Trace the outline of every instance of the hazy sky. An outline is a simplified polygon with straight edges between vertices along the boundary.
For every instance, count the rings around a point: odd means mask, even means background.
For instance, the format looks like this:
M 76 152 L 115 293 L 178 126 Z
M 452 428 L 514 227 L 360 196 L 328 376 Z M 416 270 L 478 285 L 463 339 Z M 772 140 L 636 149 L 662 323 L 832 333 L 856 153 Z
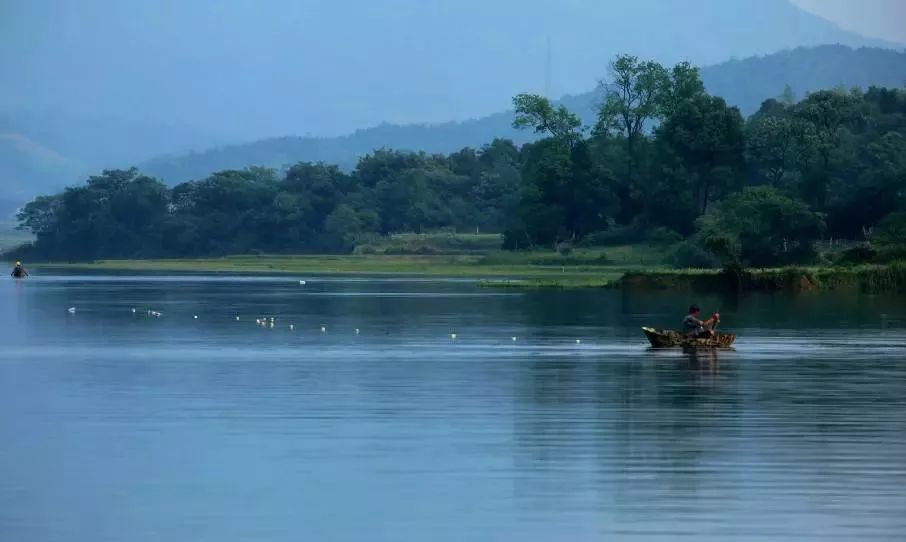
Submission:
M 516 92 L 544 92 L 546 41 L 551 40 L 551 95 L 584 92 L 596 86 L 614 55 L 627 52 L 669 64 L 683 59 L 702 65 L 795 47 L 831 43 L 858 45 L 882 44 L 839 29 L 835 24 L 795 8 L 784 0 L 373 0 L 0 0 L 0 117 L 32 111 L 55 118 L 73 114 L 95 127 L 100 119 L 125 119 L 139 123 L 147 135 L 151 124 L 183 125 L 186 133 L 206 134 L 197 144 L 205 147 L 213 141 L 239 141 L 284 134 L 336 135 L 380 123 L 440 122 L 484 115 L 505 109 Z M 874 31 L 863 24 L 856 31 L 879 36 L 898 25 L 906 0 L 794 0 L 855 29 L 855 21 L 875 20 Z M 175 142 L 175 133 L 167 129 L 162 136 Z M 32 124 L 48 127 L 47 119 Z
M 906 44 L 906 0 L 790 0 L 801 8 L 831 20 L 843 28 L 869 36 Z

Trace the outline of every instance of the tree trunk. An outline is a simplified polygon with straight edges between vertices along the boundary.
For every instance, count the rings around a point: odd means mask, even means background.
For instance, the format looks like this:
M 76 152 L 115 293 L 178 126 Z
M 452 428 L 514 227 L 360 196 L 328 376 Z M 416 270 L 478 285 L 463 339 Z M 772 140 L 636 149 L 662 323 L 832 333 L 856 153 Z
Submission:
M 627 160 L 627 184 L 631 187 L 633 186 L 634 166 L 634 136 L 627 136 L 627 151 L 628 155 Z

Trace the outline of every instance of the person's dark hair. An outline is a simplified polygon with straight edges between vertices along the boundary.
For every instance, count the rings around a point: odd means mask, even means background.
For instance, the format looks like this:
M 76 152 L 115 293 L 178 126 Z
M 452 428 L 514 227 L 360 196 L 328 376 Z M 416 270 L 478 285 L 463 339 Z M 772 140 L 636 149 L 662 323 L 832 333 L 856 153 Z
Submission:
M 692 313 L 700 312 L 701 309 L 696 305 L 695 306 L 694 304 L 689 307 L 689 314 L 694 314 Z

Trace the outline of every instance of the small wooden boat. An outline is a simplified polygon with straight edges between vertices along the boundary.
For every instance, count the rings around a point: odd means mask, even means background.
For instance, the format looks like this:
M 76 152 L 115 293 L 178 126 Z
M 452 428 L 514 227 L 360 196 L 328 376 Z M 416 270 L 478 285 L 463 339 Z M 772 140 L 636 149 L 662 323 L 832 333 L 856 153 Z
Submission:
M 649 327 L 641 327 L 653 348 L 668 348 L 672 347 L 693 348 L 730 348 L 736 339 L 736 335 L 727 333 L 717 333 L 715 336 L 706 338 L 688 338 L 678 331 L 668 330 L 662 330 Z

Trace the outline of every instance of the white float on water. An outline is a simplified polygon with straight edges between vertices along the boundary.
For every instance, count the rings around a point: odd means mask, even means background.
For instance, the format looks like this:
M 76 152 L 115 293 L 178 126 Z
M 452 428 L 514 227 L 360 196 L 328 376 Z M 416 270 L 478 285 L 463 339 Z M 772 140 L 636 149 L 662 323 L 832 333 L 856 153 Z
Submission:
M 360 334 L 360 329 L 358 328 L 355 329 L 355 334 L 358 335 Z
M 134 315 L 137 312 L 135 307 L 133 307 L 132 309 L 131 307 L 131 311 Z
M 326 333 L 327 329 L 326 326 L 322 325 L 320 329 L 321 333 Z
M 515 336 L 513 336 L 511 340 L 514 342 L 516 342 L 517 341 L 517 337 Z
M 197 320 L 198 319 L 198 315 L 194 315 L 193 318 Z
M 450 337 L 452 340 L 456 340 L 457 338 L 457 334 L 455 333 L 451 333 Z
M 304 280 L 299 280 L 299 284 L 302 285 L 306 285 L 306 281 Z
M 69 307 L 67 310 L 67 312 L 71 314 L 75 314 L 76 312 L 76 307 Z
M 289 327 L 289 328 L 291 331 L 294 330 L 294 324 L 290 324 Z

